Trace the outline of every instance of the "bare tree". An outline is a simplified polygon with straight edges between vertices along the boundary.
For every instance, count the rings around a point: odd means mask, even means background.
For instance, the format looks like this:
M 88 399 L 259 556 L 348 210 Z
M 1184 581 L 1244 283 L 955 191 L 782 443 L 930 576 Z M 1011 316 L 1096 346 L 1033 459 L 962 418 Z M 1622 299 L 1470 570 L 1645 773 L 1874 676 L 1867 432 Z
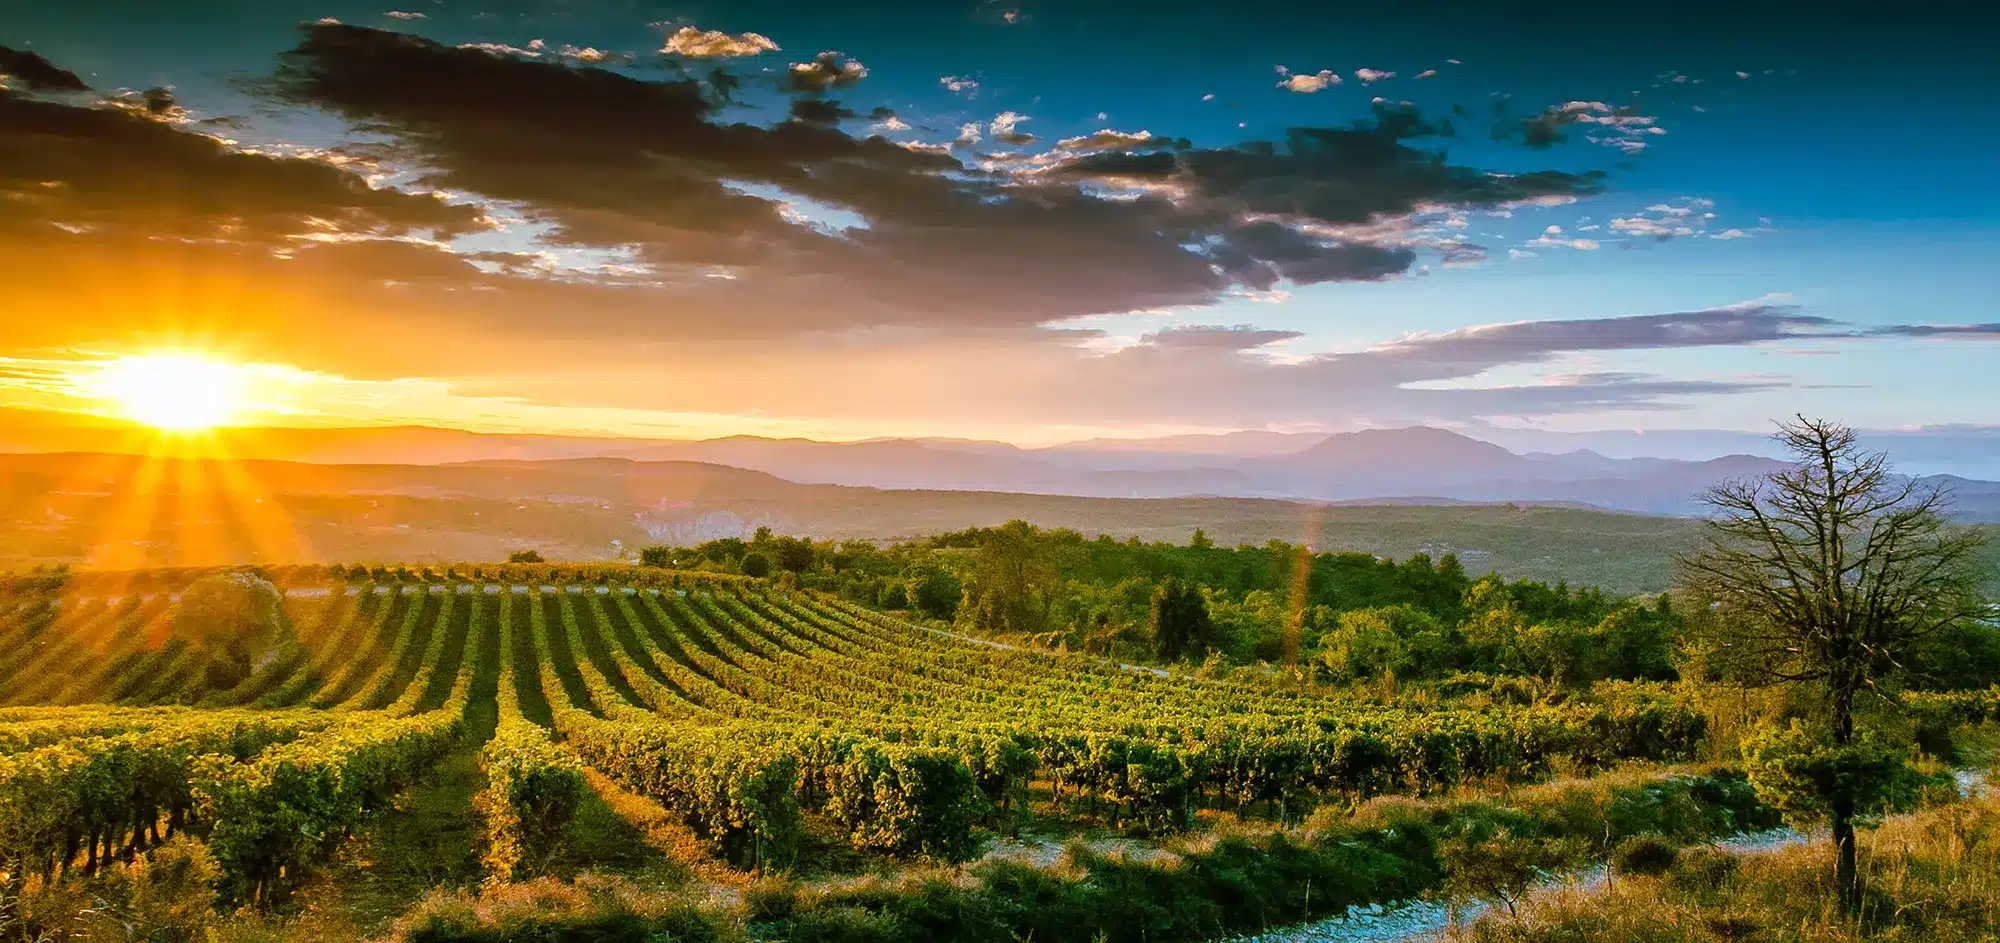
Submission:
M 1759 478 L 1717 485 L 1703 497 L 1712 510 L 1703 547 L 1682 560 L 1684 581 L 1714 608 L 1713 655 L 1746 684 L 1802 685 L 1823 699 L 1833 754 L 1841 757 L 1857 745 L 1856 707 L 1862 697 L 1885 697 L 1906 653 L 1923 637 L 1981 616 L 1976 534 L 1949 521 L 1949 494 L 1892 473 L 1886 454 L 1864 452 L 1851 428 L 1802 417 L 1780 425 L 1777 437 L 1797 463 Z M 1860 904 L 1855 852 L 1856 776 L 1835 774 L 1825 781 L 1823 800 L 1838 850 L 1837 881 L 1843 904 L 1851 913 Z

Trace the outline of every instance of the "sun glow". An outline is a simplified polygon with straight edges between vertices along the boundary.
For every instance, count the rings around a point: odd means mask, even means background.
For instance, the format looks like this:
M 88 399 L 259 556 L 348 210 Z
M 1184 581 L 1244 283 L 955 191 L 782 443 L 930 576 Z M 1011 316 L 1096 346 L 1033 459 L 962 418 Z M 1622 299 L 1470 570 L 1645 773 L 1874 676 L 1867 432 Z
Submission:
M 105 364 L 94 383 L 102 397 L 112 402 L 125 418 L 163 431 L 193 432 L 211 429 L 232 422 L 245 407 L 245 376 L 238 366 L 194 354 L 162 353 L 127 357 Z

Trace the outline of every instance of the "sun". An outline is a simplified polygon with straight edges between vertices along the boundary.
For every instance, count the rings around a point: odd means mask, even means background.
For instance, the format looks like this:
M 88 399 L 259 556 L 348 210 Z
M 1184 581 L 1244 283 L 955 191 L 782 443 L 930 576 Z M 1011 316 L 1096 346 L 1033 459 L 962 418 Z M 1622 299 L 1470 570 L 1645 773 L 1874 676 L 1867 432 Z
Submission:
M 160 353 L 126 357 L 104 364 L 95 384 L 103 397 L 113 403 L 127 419 L 164 431 L 191 432 L 213 429 L 234 420 L 245 406 L 244 372 L 236 365 L 195 354 L 179 353 Z

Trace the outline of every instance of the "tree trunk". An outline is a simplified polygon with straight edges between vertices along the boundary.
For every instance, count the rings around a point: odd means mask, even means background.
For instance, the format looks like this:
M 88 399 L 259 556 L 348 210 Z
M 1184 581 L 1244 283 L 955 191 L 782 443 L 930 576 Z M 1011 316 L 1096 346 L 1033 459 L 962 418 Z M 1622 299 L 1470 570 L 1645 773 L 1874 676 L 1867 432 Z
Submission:
M 1854 825 L 1855 801 L 1850 775 L 1837 774 L 1833 794 L 1830 798 L 1831 828 L 1837 852 L 1836 884 L 1842 911 L 1851 917 L 1860 911 L 1861 896 L 1857 868 L 1856 837 Z M 1843 672 L 1836 675 L 1836 687 L 1833 700 L 1833 730 L 1835 746 L 1845 751 L 1854 742 L 1853 693 Z
M 1842 788 L 1833 799 L 1831 816 L 1833 837 L 1837 847 L 1836 880 L 1842 911 L 1851 916 L 1860 910 L 1860 892 L 1857 870 L 1856 837 L 1853 821 L 1854 810 L 1851 794 Z

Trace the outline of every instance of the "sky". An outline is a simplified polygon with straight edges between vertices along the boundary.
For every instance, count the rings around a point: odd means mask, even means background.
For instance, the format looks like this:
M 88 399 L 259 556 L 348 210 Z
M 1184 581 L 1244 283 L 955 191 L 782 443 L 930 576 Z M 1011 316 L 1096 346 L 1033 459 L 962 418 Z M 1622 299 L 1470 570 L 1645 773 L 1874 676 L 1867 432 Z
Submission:
M 1516 441 L 1544 433 L 1760 432 L 1798 412 L 1874 429 L 1988 438 L 2000 419 L 2000 327 L 1992 273 L 2000 270 L 2000 110 L 1993 12 L 1697 2 L 1637 5 L 1407 2 L 1375 5 L 905 2 L 876 4 L 432 1 L 0 4 L 0 409 L 45 421 L 119 414 L 98 376 L 119 359 L 177 351 L 231 364 L 243 422 L 308 426 L 422 423 L 480 430 L 636 435 L 956 436 L 1040 444 L 1078 438 L 1262 429 L 1311 432 L 1427 423 Z

